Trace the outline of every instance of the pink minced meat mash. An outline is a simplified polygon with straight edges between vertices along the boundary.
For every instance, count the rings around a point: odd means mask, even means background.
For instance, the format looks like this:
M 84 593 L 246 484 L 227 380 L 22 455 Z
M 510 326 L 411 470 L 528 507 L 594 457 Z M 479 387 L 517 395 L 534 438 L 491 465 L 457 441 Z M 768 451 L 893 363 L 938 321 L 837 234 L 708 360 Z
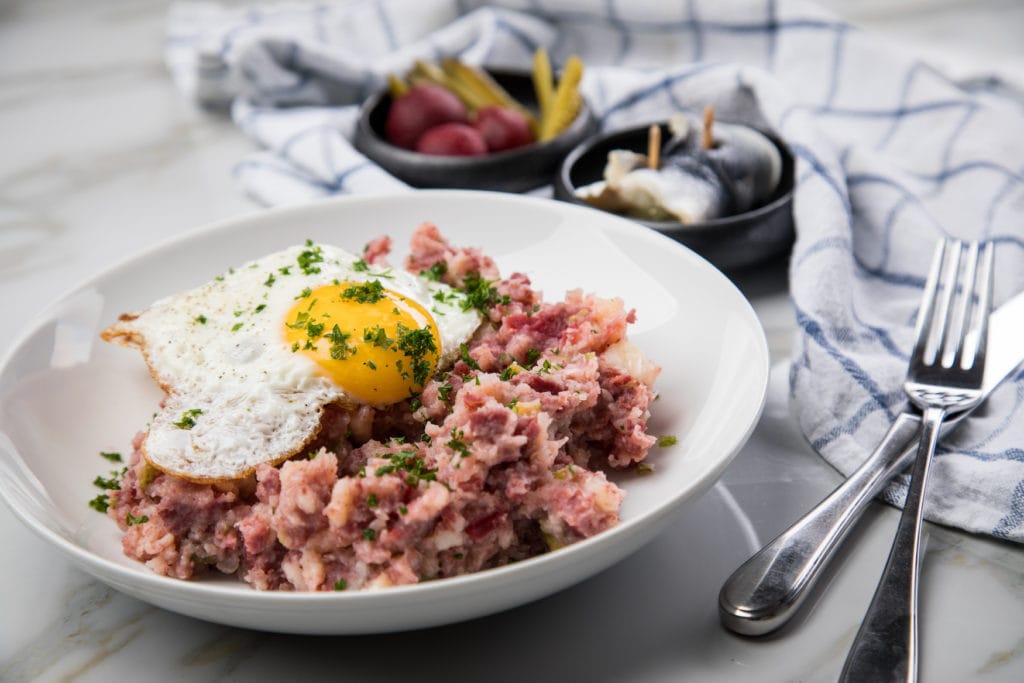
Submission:
M 303 456 L 277 466 L 261 465 L 248 480 L 202 485 L 156 471 L 140 458 L 141 433 L 119 491 L 112 492 L 109 513 L 124 532 L 123 551 L 160 574 L 187 579 L 213 569 L 239 576 L 257 589 L 328 590 L 391 586 L 468 573 L 531 557 L 602 532 L 616 524 L 624 492 L 607 479 L 601 468 L 625 468 L 641 462 L 656 439 L 645 432 L 657 368 L 641 359 L 642 372 L 629 373 L 619 359 L 627 326 L 635 316 L 618 300 L 603 300 L 574 291 L 558 302 L 546 303 L 522 273 L 501 280 L 493 261 L 477 250 L 453 248 L 432 224 L 415 231 L 407 266 L 413 273 L 434 268 L 452 286 L 463 287 L 467 278 L 488 280 L 494 289 L 488 319 L 451 370 L 428 382 L 419 398 L 382 409 L 326 409 L 319 435 Z M 364 256 L 370 263 L 384 264 L 391 242 L 383 237 L 367 245 Z

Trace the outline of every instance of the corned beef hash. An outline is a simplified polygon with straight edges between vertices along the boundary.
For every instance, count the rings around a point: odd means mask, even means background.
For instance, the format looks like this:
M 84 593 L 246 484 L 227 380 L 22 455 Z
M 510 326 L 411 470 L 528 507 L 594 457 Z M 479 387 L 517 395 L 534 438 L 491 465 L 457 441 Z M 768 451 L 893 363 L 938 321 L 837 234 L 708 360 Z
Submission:
M 360 256 L 310 241 L 234 268 L 201 287 L 162 299 L 140 313 L 125 314 L 101 334 L 105 340 L 139 350 L 166 396 L 144 432 L 137 434 L 126 467 L 94 482 L 106 491 L 89 503 L 120 525 L 125 553 L 160 574 L 185 579 L 213 570 L 237 575 L 257 589 L 325 591 L 399 585 L 468 573 L 528 558 L 595 535 L 617 524 L 624 492 L 605 477 L 604 469 L 637 467 L 657 440 L 646 431 L 658 368 L 625 338 L 635 314 L 621 302 L 570 290 L 562 301 L 546 302 L 523 273 L 501 278 L 493 260 L 476 249 L 453 247 L 431 223 L 416 229 L 404 270 L 388 265 L 389 237 L 368 243 Z

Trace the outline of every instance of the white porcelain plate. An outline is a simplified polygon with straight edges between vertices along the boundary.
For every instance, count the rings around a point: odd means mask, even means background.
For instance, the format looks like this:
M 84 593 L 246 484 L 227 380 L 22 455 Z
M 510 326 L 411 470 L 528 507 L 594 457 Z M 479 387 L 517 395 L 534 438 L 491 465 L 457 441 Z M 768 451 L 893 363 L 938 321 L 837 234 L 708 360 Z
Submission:
M 609 214 L 543 199 L 481 192 L 425 191 L 400 195 L 334 199 L 298 207 L 270 210 L 197 230 L 144 253 L 87 282 L 50 308 L 7 354 L 0 372 L 0 494 L 27 525 L 97 578 L 126 593 L 164 608 L 216 622 L 265 630 L 302 633 L 367 633 L 413 629 L 485 615 L 536 599 L 580 581 L 630 554 L 670 522 L 683 503 L 711 485 L 748 438 L 762 410 L 770 365 L 763 331 L 747 301 L 722 273 L 676 242 Z M 318 594 L 257 592 L 233 577 L 204 578 L 189 582 L 161 577 L 122 555 L 116 525 L 86 505 L 97 492 L 91 481 L 109 469 L 99 451 L 130 452 L 130 438 L 148 422 L 161 397 L 138 353 L 100 342 L 98 332 L 123 312 L 140 309 L 159 297 L 201 284 L 227 268 L 309 238 L 358 252 L 369 239 L 386 233 L 394 237 L 393 263 L 403 262 L 410 233 L 421 221 L 433 221 L 454 244 L 481 247 L 495 259 L 504 274 L 522 270 L 552 299 L 575 287 L 623 300 L 638 313 L 629 337 L 663 368 L 649 431 L 678 437 L 677 445 L 651 450 L 654 474 L 616 476 L 627 492 L 620 526 L 591 539 L 528 561 L 467 576 L 375 591 Z

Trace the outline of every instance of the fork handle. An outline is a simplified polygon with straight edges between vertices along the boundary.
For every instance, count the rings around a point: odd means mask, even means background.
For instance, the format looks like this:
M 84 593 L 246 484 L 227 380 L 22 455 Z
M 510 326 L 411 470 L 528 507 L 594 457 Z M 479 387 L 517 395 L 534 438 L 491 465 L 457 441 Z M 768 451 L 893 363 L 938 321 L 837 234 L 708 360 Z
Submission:
M 921 436 L 904 507 L 888 559 L 870 605 L 845 662 L 840 681 L 854 683 L 884 681 L 916 682 L 918 678 L 918 626 L 917 601 L 921 553 L 924 492 L 930 464 L 945 411 L 941 408 L 926 408 L 923 413 Z

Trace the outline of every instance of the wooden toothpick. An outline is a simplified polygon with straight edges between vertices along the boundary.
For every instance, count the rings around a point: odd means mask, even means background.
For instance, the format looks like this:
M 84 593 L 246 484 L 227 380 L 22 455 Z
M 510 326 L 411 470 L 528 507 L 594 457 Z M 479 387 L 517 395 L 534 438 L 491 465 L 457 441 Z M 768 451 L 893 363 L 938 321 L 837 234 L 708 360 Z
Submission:
M 707 105 L 704 111 L 703 131 L 702 144 L 704 149 L 711 149 L 714 145 L 713 129 L 714 119 L 714 107 L 711 105 Z
M 648 138 L 648 168 L 655 170 L 659 169 L 660 163 L 661 133 L 660 125 L 652 124 L 649 129 Z

